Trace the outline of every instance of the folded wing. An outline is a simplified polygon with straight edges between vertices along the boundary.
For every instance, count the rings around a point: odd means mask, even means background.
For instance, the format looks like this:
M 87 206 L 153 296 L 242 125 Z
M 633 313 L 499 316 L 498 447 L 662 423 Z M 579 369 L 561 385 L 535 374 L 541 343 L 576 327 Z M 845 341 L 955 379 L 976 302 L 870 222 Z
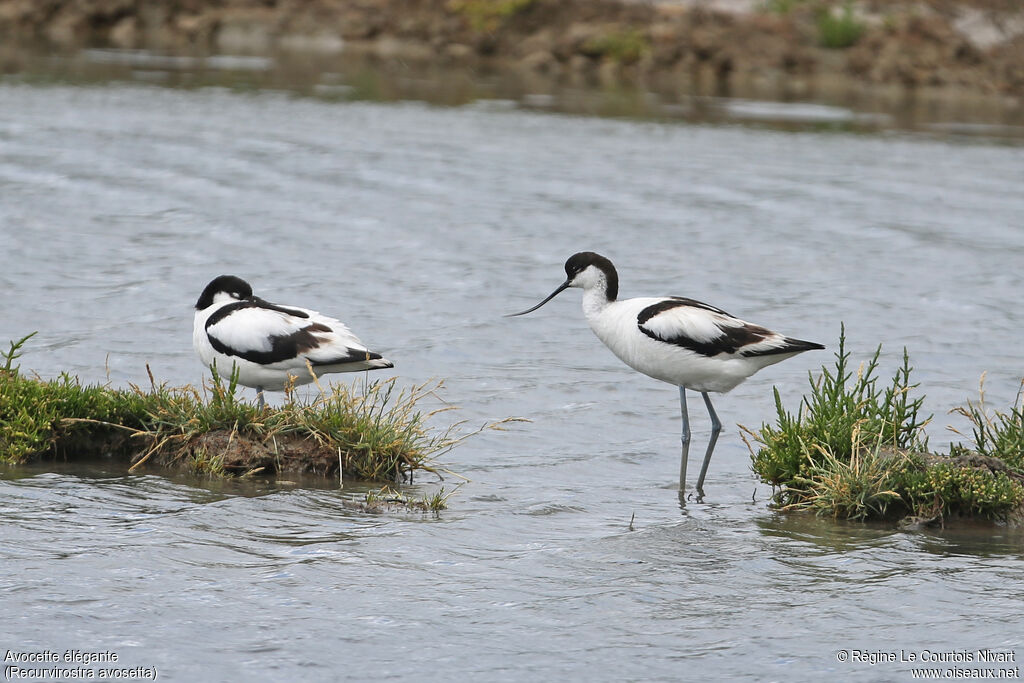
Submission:
M 283 307 L 260 301 L 247 301 L 223 307 L 206 322 L 206 331 L 212 347 L 219 352 L 263 365 L 294 362 L 298 365 L 304 365 L 307 358 L 313 365 L 333 365 L 379 359 L 381 355 L 370 351 L 339 321 L 306 309 Z
M 750 357 L 800 352 L 824 347 L 818 344 L 789 338 L 760 326 L 739 319 L 722 310 L 695 300 L 678 297 L 672 297 L 658 302 L 642 310 L 637 318 L 639 329 L 646 335 L 656 340 L 681 347 L 701 355 L 712 357 L 722 354 Z

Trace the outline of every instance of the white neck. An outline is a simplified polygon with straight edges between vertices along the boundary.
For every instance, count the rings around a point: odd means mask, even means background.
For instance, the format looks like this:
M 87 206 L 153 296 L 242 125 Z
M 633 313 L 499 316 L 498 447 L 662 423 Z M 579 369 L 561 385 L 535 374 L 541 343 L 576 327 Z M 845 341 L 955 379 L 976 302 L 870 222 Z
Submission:
M 582 300 L 582 305 L 584 314 L 587 319 L 591 319 L 599 315 L 610 302 L 607 296 L 606 287 L 603 281 L 597 286 L 589 287 L 584 290 Z

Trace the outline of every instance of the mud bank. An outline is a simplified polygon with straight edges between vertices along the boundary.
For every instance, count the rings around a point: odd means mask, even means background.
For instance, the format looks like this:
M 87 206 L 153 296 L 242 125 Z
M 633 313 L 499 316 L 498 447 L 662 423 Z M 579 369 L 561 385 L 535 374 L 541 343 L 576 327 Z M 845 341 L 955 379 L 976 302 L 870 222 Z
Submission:
M 108 47 L 182 53 L 265 54 L 279 52 L 344 53 L 440 64 L 495 62 L 560 81 L 588 81 L 602 84 L 659 82 L 685 91 L 742 92 L 773 90 L 798 97 L 830 83 L 897 87 L 901 89 L 936 88 L 1019 100 L 1024 94 L 1024 7 L 1010 0 L 843 3 L 836 0 L 679 0 L 671 2 L 631 2 L 624 0 L 369 0 L 343 1 L 171 0 L 160 4 L 138 0 L 0 0 L 0 35 L 6 43 L 41 43 L 53 49 Z
M 108 425 L 97 425 L 94 429 L 78 430 L 57 429 L 49 448 L 33 455 L 34 460 L 86 460 L 107 457 L 124 461 L 128 471 L 150 468 L 178 469 L 198 474 L 245 476 L 249 475 L 312 474 L 337 479 L 343 460 L 336 449 L 312 439 L 291 435 L 283 435 L 266 440 L 228 428 L 218 429 L 184 439 L 173 448 L 167 448 L 148 434 L 127 434 Z M 130 438 L 137 435 L 143 438 Z

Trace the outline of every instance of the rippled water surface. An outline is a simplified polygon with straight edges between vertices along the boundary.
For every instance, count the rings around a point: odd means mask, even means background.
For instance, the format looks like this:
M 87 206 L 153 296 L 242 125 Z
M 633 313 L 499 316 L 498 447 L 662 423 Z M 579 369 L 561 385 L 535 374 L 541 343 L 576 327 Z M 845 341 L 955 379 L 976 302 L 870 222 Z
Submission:
M 0 83 L 0 283 L 4 292 L 0 340 L 39 330 L 20 362 L 46 377 L 67 370 L 90 382 L 145 383 L 147 362 L 160 381 L 199 384 L 204 373 L 190 346 L 191 307 L 206 281 L 224 272 L 244 276 L 267 299 L 310 306 L 344 318 L 367 343 L 393 360 L 402 385 L 438 377 L 469 427 L 513 415 L 533 421 L 473 438 L 444 457 L 448 468 L 469 478 L 440 515 L 359 513 L 344 505 L 360 493 L 309 482 L 213 482 L 151 472 L 127 476 L 121 463 L 6 469 L 0 482 L 1 644 L 9 650 L 114 650 L 123 665 L 155 667 L 166 680 L 721 680 L 908 680 L 911 664 L 838 662 L 837 650 L 944 651 L 984 648 L 1023 653 L 1022 535 L 1004 528 L 906 532 L 774 514 L 753 474 L 736 423 L 755 426 L 772 417 L 772 385 L 793 406 L 826 353 L 807 354 L 766 370 L 715 403 L 726 426 L 709 473 L 706 501 L 681 507 L 677 498 L 678 410 L 676 390 L 625 369 L 587 330 L 574 289 L 524 319 L 500 317 L 537 302 L 563 280 L 562 262 L 576 250 L 596 250 L 618 264 L 622 296 L 676 294 L 706 300 L 745 318 L 835 348 L 841 320 L 858 361 L 882 342 L 887 371 L 906 344 L 936 417 L 928 433 L 939 448 L 950 439 L 948 410 L 974 395 L 985 370 L 990 403 L 1007 406 L 1024 371 L 1020 337 L 1024 319 L 1024 152 L 989 141 L 647 123 L 534 113 L 480 104 L 449 109 L 417 104 L 331 103 L 282 94 L 170 89 L 128 85 L 35 87 Z M 696 453 L 709 434 L 704 408 L 693 402 Z

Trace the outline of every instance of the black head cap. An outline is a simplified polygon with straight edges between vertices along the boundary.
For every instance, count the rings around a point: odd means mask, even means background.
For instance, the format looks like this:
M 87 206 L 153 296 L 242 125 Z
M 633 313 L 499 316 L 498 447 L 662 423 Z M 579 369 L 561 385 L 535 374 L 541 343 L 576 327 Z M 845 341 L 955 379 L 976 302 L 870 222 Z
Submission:
M 203 291 L 195 306 L 196 310 L 202 310 L 213 304 L 214 297 L 219 293 L 226 293 L 240 299 L 247 299 L 251 297 L 253 293 L 250 285 L 242 279 L 235 276 L 227 275 L 223 275 L 216 278 L 209 283 Z
M 593 252 L 579 252 L 570 257 L 565 264 L 565 269 L 568 281 L 572 281 L 576 276 L 590 266 L 595 266 L 605 274 L 607 283 L 607 297 L 610 302 L 616 300 L 618 291 L 618 281 L 617 272 L 610 260 L 605 257 Z

